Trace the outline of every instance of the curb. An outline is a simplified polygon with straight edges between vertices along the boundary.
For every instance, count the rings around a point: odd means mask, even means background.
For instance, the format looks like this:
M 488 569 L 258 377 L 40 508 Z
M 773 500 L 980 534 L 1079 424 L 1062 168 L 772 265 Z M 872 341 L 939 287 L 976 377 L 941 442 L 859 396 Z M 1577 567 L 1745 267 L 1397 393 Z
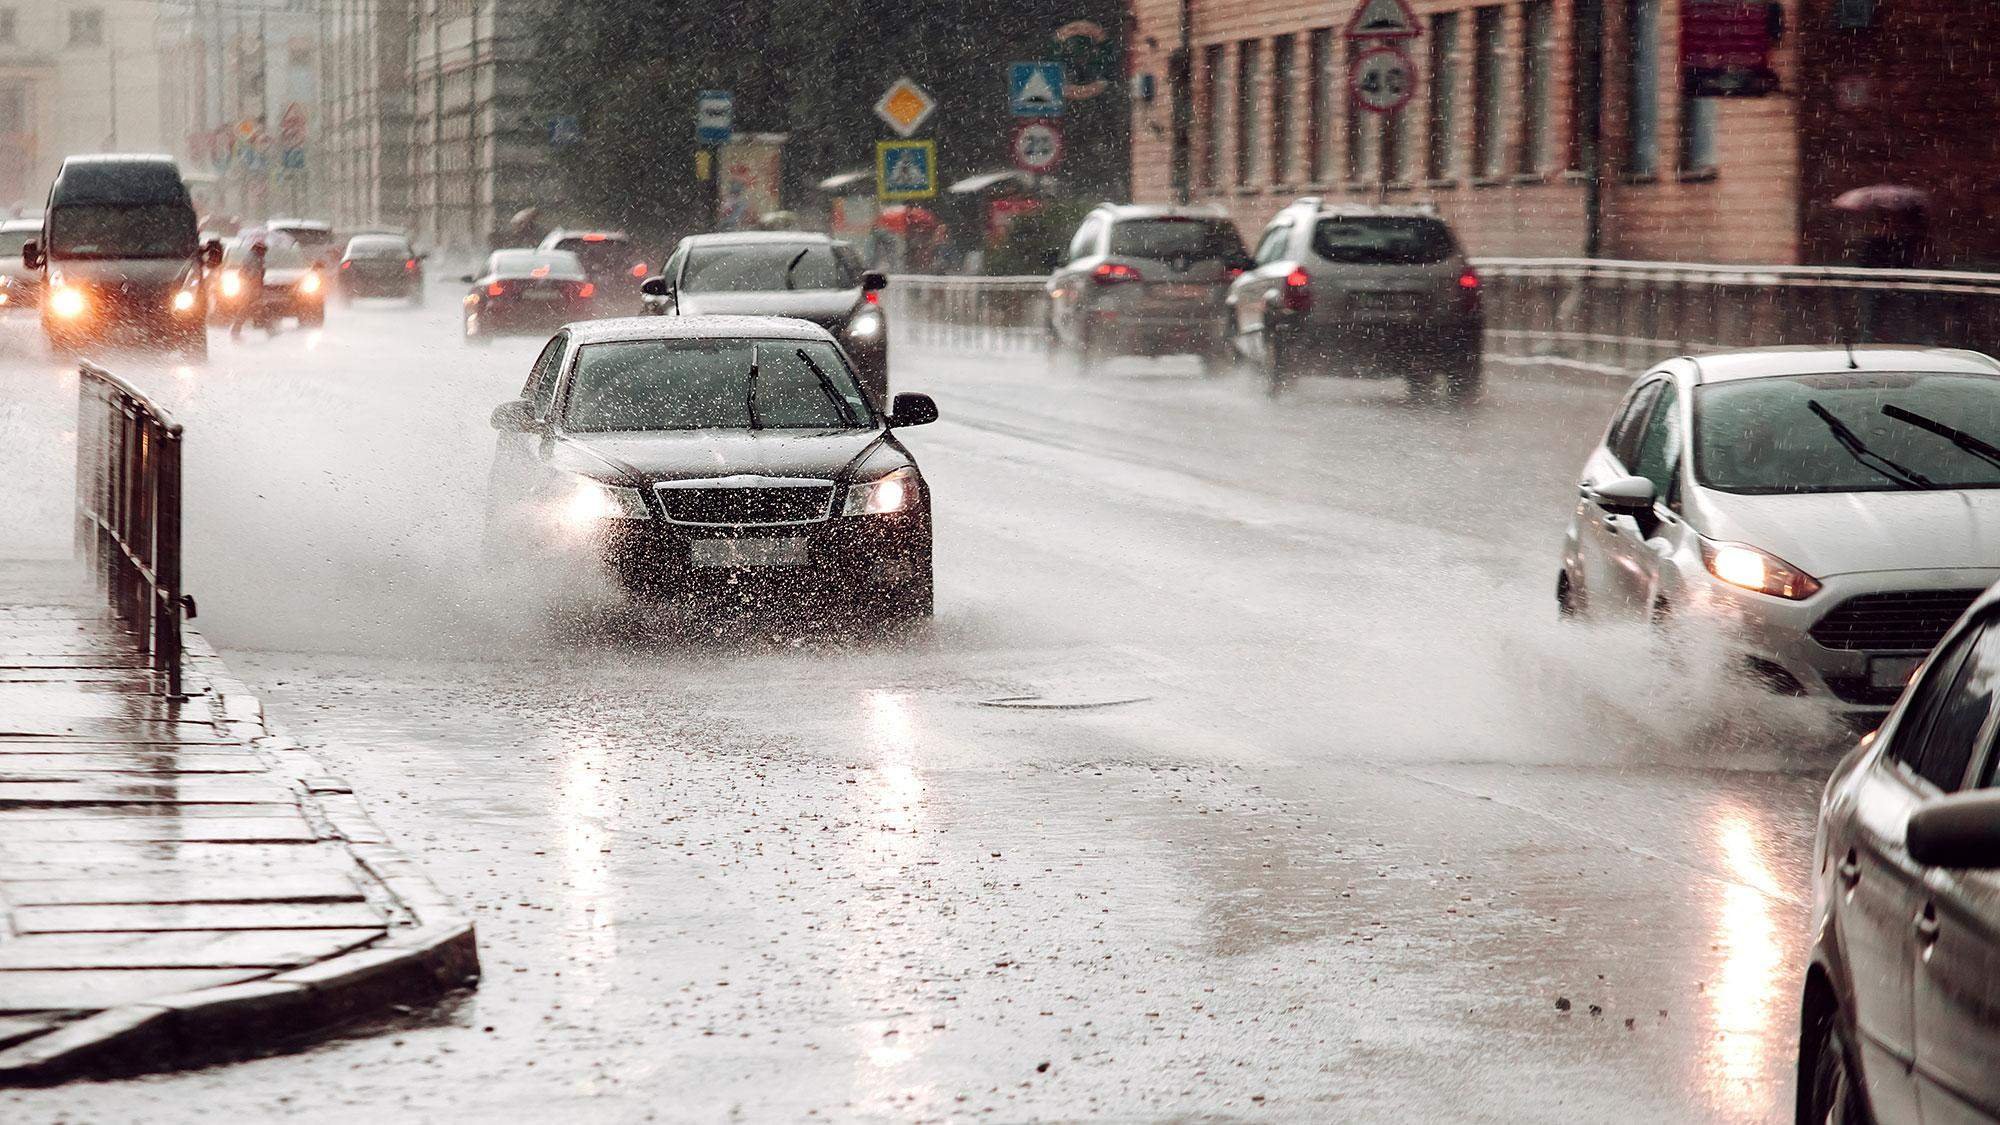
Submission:
M 229 673 L 216 652 L 198 632 L 186 631 L 185 657 L 189 670 L 210 682 L 217 726 L 248 742 L 276 776 L 295 780 L 307 817 L 323 825 L 321 839 L 340 841 L 393 905 L 388 935 L 368 946 L 260 979 L 154 998 L 99 1011 L 0 1051 L 0 1087 L 52 1085 L 78 1077 L 114 1077 L 248 1057 L 269 1047 L 325 1033 L 342 1024 L 405 1002 L 425 1001 L 477 984 L 480 974 L 474 925 L 377 827 L 344 782 L 327 775 L 308 751 L 269 730 L 259 699 Z

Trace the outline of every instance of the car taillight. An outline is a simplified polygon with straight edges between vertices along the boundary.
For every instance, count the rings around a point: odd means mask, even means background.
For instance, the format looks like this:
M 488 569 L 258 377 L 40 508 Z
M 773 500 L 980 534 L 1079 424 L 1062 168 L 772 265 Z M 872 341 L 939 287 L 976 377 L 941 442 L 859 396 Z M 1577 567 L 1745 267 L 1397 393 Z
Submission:
M 1303 268 L 1296 268 L 1283 279 L 1282 302 L 1286 310 L 1301 313 L 1309 312 L 1313 304 L 1313 297 L 1310 285 L 1310 277 Z
M 417 268 L 419 262 L 414 258 L 410 258 L 405 260 L 405 270 L 414 272 Z
M 339 268 L 342 270 L 346 270 L 352 267 L 352 260 L 343 260 L 340 264 Z
M 1142 280 L 1141 274 L 1136 268 L 1124 263 L 1106 262 L 1096 267 L 1092 274 L 1093 280 L 1101 284 L 1113 284 L 1127 282 L 1137 282 Z
M 863 300 L 868 304 L 875 305 L 880 303 L 880 293 L 873 291 L 864 292 Z
M 1473 291 L 1480 287 L 1480 280 L 1475 272 L 1468 269 L 1459 276 L 1458 284 L 1462 290 Z
M 1241 277 L 1246 271 L 1241 267 L 1232 267 L 1226 267 L 1226 276 L 1229 280 L 1233 281 Z
M 596 291 L 596 286 L 592 283 L 587 282 L 580 285 L 576 291 L 576 295 L 580 298 L 589 298 L 593 297 Z
M 645 263 L 641 262 L 633 265 L 629 271 L 632 277 L 644 279 L 648 274 L 648 267 Z
M 486 288 L 487 295 L 495 297 L 500 296 L 505 294 L 506 288 L 504 284 L 499 282 L 492 282 Z

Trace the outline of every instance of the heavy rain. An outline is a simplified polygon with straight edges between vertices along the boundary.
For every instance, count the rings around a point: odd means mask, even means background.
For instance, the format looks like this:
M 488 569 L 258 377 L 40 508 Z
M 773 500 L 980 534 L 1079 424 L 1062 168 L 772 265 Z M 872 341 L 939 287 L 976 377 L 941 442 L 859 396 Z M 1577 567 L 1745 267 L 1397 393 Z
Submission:
M 2000 1121 L 1995 993 L 2000 535 L 2000 157 L 1983 126 L 2000 99 L 2000 10 L 1886 0 L 1432 0 L 646 4 L 625 0 L 25 0 L 0 14 L 0 1112 L 4 1122 L 865 1120 Z

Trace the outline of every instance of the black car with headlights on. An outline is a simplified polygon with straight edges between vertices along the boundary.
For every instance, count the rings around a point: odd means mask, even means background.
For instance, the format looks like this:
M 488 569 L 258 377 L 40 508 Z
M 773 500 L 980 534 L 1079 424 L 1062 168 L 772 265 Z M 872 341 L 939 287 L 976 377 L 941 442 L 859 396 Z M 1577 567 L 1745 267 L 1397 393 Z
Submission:
M 578 257 L 568 252 L 527 249 L 505 249 L 491 253 L 480 276 L 465 275 L 460 280 L 470 287 L 463 299 L 463 332 L 467 344 L 486 344 L 492 336 L 509 333 L 546 334 L 564 323 L 590 318 L 598 291 Z
M 642 284 L 646 313 L 654 315 L 746 315 L 791 317 L 816 323 L 834 336 L 853 360 L 862 384 L 879 406 L 888 402 L 888 322 L 879 300 L 888 278 L 879 272 L 865 270 L 854 248 L 823 234 L 796 232 L 744 232 L 697 235 L 682 239 L 659 273 Z
M 805 609 L 833 603 L 879 621 L 905 621 L 929 617 L 933 603 L 930 497 L 918 465 L 895 431 L 936 420 L 936 406 L 925 394 L 899 394 L 887 416 L 861 388 L 847 354 L 826 329 L 797 319 L 758 317 L 619 318 L 566 325 L 550 340 L 531 369 L 520 398 L 497 407 L 491 421 L 500 436 L 493 473 L 488 545 L 541 563 L 578 562 L 601 569 L 627 592 L 663 596 L 762 588 Z

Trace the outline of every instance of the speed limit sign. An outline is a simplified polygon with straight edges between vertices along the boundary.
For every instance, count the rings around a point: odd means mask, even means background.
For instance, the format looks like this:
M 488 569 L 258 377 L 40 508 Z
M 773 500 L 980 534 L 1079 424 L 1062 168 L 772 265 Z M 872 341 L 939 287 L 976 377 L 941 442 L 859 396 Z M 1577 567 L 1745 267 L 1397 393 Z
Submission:
M 1362 51 L 1355 57 L 1350 70 L 1350 90 L 1353 101 L 1362 108 L 1375 113 L 1392 113 L 1404 107 L 1412 98 L 1415 88 L 1415 74 L 1411 58 L 1400 49 L 1392 46 L 1379 46 Z
M 1063 152 L 1062 132 L 1055 122 L 1043 120 L 1033 120 L 1020 123 L 1014 128 L 1011 147 L 1014 165 L 1022 171 L 1037 174 L 1049 172 L 1060 162 Z

